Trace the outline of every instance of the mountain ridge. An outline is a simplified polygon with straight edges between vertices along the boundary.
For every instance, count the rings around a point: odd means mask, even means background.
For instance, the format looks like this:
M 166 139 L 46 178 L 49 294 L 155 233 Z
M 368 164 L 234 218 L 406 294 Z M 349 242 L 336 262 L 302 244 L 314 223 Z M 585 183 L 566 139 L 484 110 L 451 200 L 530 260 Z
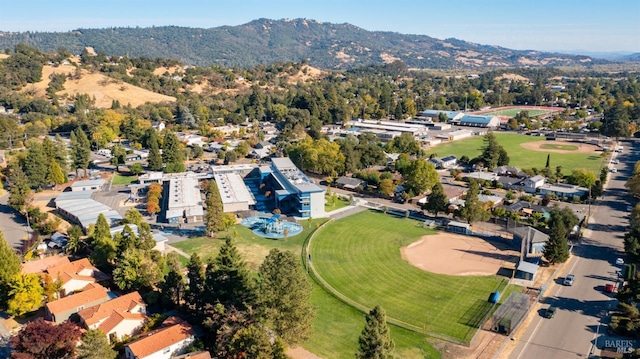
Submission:
M 386 31 L 369 31 L 348 23 L 336 24 L 307 19 L 288 19 L 274 20 L 262 18 L 240 25 L 215 27 L 206 29 L 176 26 L 165 26 L 141 28 L 119 27 L 100 29 L 78 29 L 67 32 L 26 32 L 16 33 L 0 32 L 0 48 L 11 48 L 19 43 L 25 43 L 45 51 L 54 51 L 63 46 L 73 53 L 79 53 L 86 47 L 92 47 L 97 51 L 111 55 L 174 58 L 184 63 L 202 66 L 219 65 L 230 67 L 247 67 L 278 62 L 307 61 L 313 65 L 325 69 L 345 69 L 366 65 L 387 63 L 399 60 L 409 67 L 445 69 L 532 66 L 590 65 L 609 61 L 581 55 L 572 55 L 530 50 L 514 50 L 498 46 L 473 43 L 453 38 L 442 40 L 425 35 L 415 35 Z

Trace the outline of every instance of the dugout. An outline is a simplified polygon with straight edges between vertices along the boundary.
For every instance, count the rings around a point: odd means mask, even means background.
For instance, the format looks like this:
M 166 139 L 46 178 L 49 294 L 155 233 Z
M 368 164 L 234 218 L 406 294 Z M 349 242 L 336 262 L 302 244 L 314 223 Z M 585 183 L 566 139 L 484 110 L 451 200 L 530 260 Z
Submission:
M 460 234 L 471 235 L 472 233 L 470 226 L 470 224 L 459 222 L 454 221 L 450 221 L 447 225 L 445 231 Z

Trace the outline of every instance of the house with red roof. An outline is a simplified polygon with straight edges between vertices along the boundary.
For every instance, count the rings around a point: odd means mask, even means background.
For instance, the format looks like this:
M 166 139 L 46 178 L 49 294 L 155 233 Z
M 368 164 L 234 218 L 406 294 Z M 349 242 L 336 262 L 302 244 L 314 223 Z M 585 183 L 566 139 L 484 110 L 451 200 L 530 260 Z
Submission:
M 60 292 L 62 296 L 66 296 L 76 291 L 83 289 L 89 284 L 109 279 L 109 277 L 91 264 L 87 258 L 82 259 L 49 267 L 46 271 L 54 281 L 60 280 L 62 284 Z
M 96 283 L 92 283 L 85 287 L 82 291 L 54 301 L 50 302 L 45 305 L 45 319 L 56 323 L 60 323 L 66 320 L 72 315 L 82 310 L 99 304 L 108 301 L 110 298 L 108 294 L 107 289 Z
M 138 292 L 133 292 L 107 301 L 91 307 L 86 308 L 78 312 L 82 324 L 88 329 L 98 329 L 107 335 L 109 341 L 113 342 L 117 340 L 121 340 L 124 336 L 132 336 L 138 333 L 147 318 L 146 311 L 146 304 Z
M 70 262 L 67 256 L 52 255 L 38 260 L 29 261 L 22 264 L 22 274 L 39 274 L 44 273 L 51 267 L 62 265 L 70 263 Z
M 190 324 L 176 317 L 169 317 L 163 322 L 162 327 L 151 332 L 143 334 L 142 337 L 125 345 L 125 357 L 128 359 L 169 359 L 182 353 L 195 339 L 195 332 Z

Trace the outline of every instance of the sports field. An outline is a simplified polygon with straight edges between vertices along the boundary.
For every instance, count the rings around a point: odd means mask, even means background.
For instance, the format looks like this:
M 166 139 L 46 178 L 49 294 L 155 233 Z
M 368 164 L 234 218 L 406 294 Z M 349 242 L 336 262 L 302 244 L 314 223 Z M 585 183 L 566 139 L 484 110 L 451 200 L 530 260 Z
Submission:
M 479 324 L 491 307 L 487 302 L 488 295 L 495 290 L 503 291 L 503 278 L 494 275 L 478 276 L 454 276 L 430 273 L 414 267 L 401 257 L 401 248 L 413 243 L 426 234 L 434 234 L 433 230 L 422 228 L 417 221 L 404 218 L 398 218 L 378 212 L 366 211 L 327 224 L 317 232 L 310 244 L 313 265 L 320 276 L 342 296 L 365 308 L 371 308 L 379 303 L 386 311 L 388 316 L 411 327 L 466 342 L 473 336 Z
M 535 117 L 547 114 L 553 111 L 545 110 L 530 109 L 522 108 L 509 108 L 507 109 L 498 110 L 482 113 L 485 115 L 489 115 L 509 117 L 514 117 L 522 111 L 527 111 L 530 117 Z
M 550 167 L 555 169 L 558 165 L 563 167 L 563 173 L 568 174 L 573 170 L 579 168 L 590 170 L 598 173 L 605 159 L 601 156 L 602 152 L 596 152 L 594 146 L 576 143 L 570 144 L 548 141 L 543 137 L 531 136 L 508 133 L 494 132 L 500 145 L 504 147 L 510 158 L 509 165 L 525 169 L 535 168 L 540 169 L 545 167 L 548 153 L 550 156 Z M 453 154 L 459 158 L 465 155 L 472 159 L 480 155 L 484 136 L 475 136 L 466 139 L 439 144 L 428 151 L 426 155 L 435 154 L 441 157 Z M 562 149 L 557 147 L 553 148 L 547 147 L 556 144 L 563 146 L 575 146 Z

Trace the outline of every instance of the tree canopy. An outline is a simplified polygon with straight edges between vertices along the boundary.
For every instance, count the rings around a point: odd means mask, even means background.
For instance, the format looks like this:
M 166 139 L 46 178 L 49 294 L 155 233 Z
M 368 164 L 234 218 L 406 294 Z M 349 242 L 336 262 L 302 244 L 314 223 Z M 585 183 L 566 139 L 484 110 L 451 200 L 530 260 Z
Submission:
M 373 308 L 365 317 L 366 324 L 359 338 L 359 348 L 356 354 L 356 358 L 361 359 L 393 359 L 394 355 L 395 343 L 391 338 L 389 329 L 387 325 L 385 311 L 378 305 Z

